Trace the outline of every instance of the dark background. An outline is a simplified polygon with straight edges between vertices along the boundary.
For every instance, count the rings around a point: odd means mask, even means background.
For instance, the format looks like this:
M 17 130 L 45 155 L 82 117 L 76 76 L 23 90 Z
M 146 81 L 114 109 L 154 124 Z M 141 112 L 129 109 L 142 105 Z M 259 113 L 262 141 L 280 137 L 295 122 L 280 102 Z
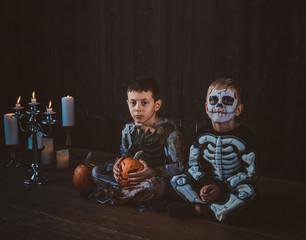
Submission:
M 306 165 L 305 150 L 306 146 L 305 120 L 305 78 L 306 56 L 305 20 L 306 4 L 303 0 L 131 0 L 27 0 L 1 0 L 1 27 L 0 50 L 1 67 L 0 76 L 1 82 L 0 107 L 1 114 L 11 111 L 18 97 L 22 96 L 22 105 L 26 106 L 34 89 L 42 111 L 51 99 L 53 103 L 53 107 L 61 124 L 61 96 L 71 95 L 75 98 L 76 116 L 76 125 L 72 130 L 72 142 L 73 146 L 115 153 L 119 153 L 120 135 L 124 123 L 131 120 L 125 101 L 126 97 L 125 88 L 129 81 L 140 75 L 150 75 L 158 80 L 164 102 L 160 114 L 181 123 L 183 132 L 190 144 L 196 123 L 199 127 L 210 122 L 204 112 L 204 104 L 207 86 L 215 79 L 221 77 L 231 77 L 241 82 L 244 92 L 245 109 L 239 120 L 249 126 L 259 137 L 262 155 L 260 161 L 261 175 L 306 181 L 305 169 Z M 54 128 L 53 135 L 57 144 L 65 144 L 65 130 L 59 125 Z M 0 134 L 1 149 L 5 149 L 3 127 L 1 127 Z M 3 126 L 3 116 L 0 123 Z

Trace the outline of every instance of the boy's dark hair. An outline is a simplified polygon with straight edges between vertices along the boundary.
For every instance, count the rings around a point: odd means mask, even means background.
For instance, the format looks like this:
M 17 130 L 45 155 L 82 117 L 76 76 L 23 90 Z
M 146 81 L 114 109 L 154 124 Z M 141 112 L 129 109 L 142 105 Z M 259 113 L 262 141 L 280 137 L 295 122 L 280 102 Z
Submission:
M 152 92 L 152 96 L 155 102 L 156 101 L 160 99 L 159 86 L 156 80 L 151 77 L 143 76 L 141 77 L 139 77 L 135 80 L 131 82 L 130 83 L 127 88 L 127 93 L 133 91 L 140 92 L 144 91 L 145 92 L 150 91 Z
M 238 97 L 238 103 L 242 103 L 242 89 L 240 85 L 236 80 L 229 78 L 220 78 L 211 83 L 210 85 L 207 93 L 210 93 L 212 89 L 230 88 L 235 89 L 237 93 Z

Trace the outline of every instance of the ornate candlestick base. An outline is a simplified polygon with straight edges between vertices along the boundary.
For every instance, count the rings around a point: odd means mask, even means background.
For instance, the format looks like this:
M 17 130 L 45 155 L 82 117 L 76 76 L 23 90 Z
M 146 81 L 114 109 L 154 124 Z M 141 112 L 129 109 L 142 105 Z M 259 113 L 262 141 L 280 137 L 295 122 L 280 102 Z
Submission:
M 22 163 L 21 163 L 16 160 L 16 156 L 14 151 L 12 151 L 9 156 L 9 160 L 7 164 L 6 163 L 5 167 L 10 168 L 17 168 L 22 167 Z
M 10 168 L 18 168 L 23 166 L 23 164 L 19 162 L 16 158 L 15 149 L 17 145 L 6 145 L 7 149 L 8 147 L 9 155 L 9 160 L 5 165 L 5 167 Z
M 32 184 L 36 184 L 40 185 L 45 183 L 49 181 L 48 180 L 46 177 L 40 176 L 40 172 L 38 168 L 38 165 L 34 163 L 32 163 L 33 174 L 30 178 L 26 178 L 24 181 L 24 184 L 30 185 Z

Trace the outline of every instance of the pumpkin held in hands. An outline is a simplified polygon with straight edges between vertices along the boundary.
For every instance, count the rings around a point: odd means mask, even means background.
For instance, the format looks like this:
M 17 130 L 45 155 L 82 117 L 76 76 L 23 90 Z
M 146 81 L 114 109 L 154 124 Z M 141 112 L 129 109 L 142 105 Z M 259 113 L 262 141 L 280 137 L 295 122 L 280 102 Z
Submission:
M 130 182 L 128 180 L 128 174 L 141 171 L 144 167 L 142 163 L 138 161 L 138 157 L 144 152 L 142 151 L 138 151 L 133 158 L 126 158 L 121 161 L 119 165 L 120 172 L 119 177 L 119 184 L 124 187 L 130 186 Z
M 91 163 L 91 152 L 89 152 L 86 159 L 84 164 L 81 164 L 76 167 L 73 176 L 73 182 L 76 188 L 79 189 L 96 186 L 92 176 L 92 170 L 94 166 L 95 165 Z

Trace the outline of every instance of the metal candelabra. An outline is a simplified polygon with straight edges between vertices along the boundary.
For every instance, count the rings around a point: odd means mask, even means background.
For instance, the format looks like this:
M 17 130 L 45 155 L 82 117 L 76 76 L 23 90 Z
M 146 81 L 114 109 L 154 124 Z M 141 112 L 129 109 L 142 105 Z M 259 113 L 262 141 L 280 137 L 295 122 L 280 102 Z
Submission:
M 14 107 L 15 113 L 11 118 L 18 118 L 18 123 L 20 130 L 24 132 L 29 131 L 32 135 L 33 163 L 32 161 L 31 169 L 33 173 L 31 177 L 24 180 L 24 183 L 29 185 L 32 184 L 42 184 L 48 181 L 47 178 L 40 175 L 40 170 L 38 160 L 38 150 L 37 133 L 40 132 L 45 136 L 50 136 L 52 128 L 52 125 L 56 124 L 57 120 L 52 118 L 55 112 L 51 111 L 53 110 L 45 112 L 46 118 L 40 124 L 37 119 L 37 115 L 41 112 L 36 108 L 39 103 L 33 102 L 29 103 L 30 109 L 26 112 L 29 116 L 26 128 L 22 127 L 21 119 L 23 118 L 24 114 L 20 113 L 23 107 Z M 48 126 L 48 133 L 44 133 L 43 129 L 41 124 L 44 124 Z

